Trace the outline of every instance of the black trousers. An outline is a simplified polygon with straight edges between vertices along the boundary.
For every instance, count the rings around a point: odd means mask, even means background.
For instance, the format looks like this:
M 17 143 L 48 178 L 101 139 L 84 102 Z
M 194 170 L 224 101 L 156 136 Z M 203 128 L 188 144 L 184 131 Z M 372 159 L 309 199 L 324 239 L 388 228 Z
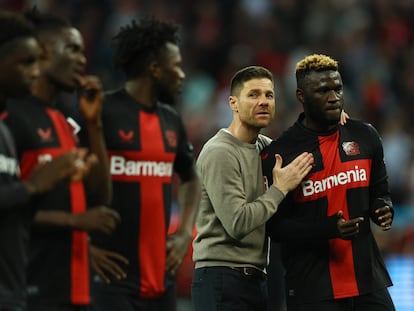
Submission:
M 90 310 L 89 306 L 69 305 L 61 305 L 44 303 L 44 304 L 40 303 L 38 304 L 29 304 L 27 311 L 90 311 Z
M 138 294 L 134 295 L 128 295 L 124 293 L 116 292 L 105 290 L 98 290 L 96 286 L 92 292 L 92 311 L 176 311 L 176 295 L 175 278 L 171 278 L 165 286 L 166 291 L 162 296 L 156 299 L 142 299 L 138 297 Z
M 338 299 L 332 300 L 319 302 L 310 304 L 304 304 L 296 305 L 288 304 L 287 311 L 310 311 L 314 310 L 323 311 L 395 311 L 395 308 L 387 288 L 375 292 L 357 297 Z
M 245 275 L 238 271 L 225 267 L 206 267 L 195 269 L 192 286 L 192 300 L 195 311 L 257 311 L 266 310 L 267 292 L 266 280 L 257 276 Z

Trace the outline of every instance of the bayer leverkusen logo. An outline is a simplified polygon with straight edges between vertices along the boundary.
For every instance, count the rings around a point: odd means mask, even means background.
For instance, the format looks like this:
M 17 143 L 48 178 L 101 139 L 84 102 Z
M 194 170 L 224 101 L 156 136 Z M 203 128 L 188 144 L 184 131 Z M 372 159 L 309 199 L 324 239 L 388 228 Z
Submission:
M 360 153 L 359 146 L 357 142 L 351 141 L 353 142 L 344 142 L 342 143 L 342 147 L 346 155 L 351 156 L 359 155 Z

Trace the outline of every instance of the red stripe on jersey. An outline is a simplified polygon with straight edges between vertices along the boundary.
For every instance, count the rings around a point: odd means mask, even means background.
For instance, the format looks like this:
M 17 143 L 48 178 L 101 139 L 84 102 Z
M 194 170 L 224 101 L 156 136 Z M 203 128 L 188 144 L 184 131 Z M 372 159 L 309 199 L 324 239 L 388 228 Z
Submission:
M 164 280 L 166 261 L 166 223 L 163 196 L 155 196 L 154 193 L 162 193 L 163 180 L 157 177 L 150 175 L 141 181 L 140 224 L 138 242 L 139 251 L 140 281 L 140 296 L 144 298 L 154 298 L 160 296 L 164 291 Z M 140 111 L 139 118 L 141 145 L 141 150 L 140 155 L 142 159 L 168 162 L 172 163 L 174 159 L 175 154 L 165 152 L 164 142 L 159 119 L 157 114 Z
M 91 301 L 90 297 L 89 278 L 89 265 L 88 250 L 87 233 L 73 230 L 72 234 L 71 257 L 71 300 L 73 304 L 89 304 Z M 61 147 L 61 154 L 75 148 L 76 145 L 74 136 L 65 118 L 60 112 L 50 109 L 45 109 L 51 119 L 55 128 Z M 72 213 L 82 213 L 86 211 L 86 201 L 83 183 L 81 182 L 73 182 L 70 184 L 71 206 Z
M 347 190 L 353 188 L 368 187 L 370 174 L 371 161 L 366 159 L 343 162 L 341 161 L 340 154 L 338 147 L 339 143 L 339 131 L 332 135 L 319 137 L 319 145 L 323 160 L 323 170 L 308 175 L 301 184 L 302 192 L 296 191 L 296 199 L 300 201 L 311 201 L 323 197 L 327 197 L 328 205 L 327 214 L 330 216 L 336 214 L 339 210 L 343 211 L 345 219 L 349 219 L 349 212 L 346 197 Z M 341 298 L 359 295 L 358 287 L 355 274 L 353 256 L 352 241 L 337 238 L 328 240 L 329 246 L 329 266 L 334 296 L 334 298 Z

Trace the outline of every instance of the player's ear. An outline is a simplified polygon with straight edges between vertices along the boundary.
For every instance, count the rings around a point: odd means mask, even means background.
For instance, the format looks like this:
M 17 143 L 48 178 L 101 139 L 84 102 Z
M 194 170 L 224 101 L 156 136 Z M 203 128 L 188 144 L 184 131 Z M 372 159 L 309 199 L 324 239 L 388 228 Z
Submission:
M 149 66 L 148 68 L 151 74 L 151 76 L 156 77 L 154 78 L 160 79 L 162 73 L 161 72 L 161 68 L 160 64 L 156 61 L 152 61 Z
M 304 102 L 304 97 L 303 90 L 299 88 L 296 91 L 296 97 L 299 102 L 303 104 Z
M 231 109 L 235 112 L 238 112 L 238 98 L 235 96 L 229 96 L 229 105 Z

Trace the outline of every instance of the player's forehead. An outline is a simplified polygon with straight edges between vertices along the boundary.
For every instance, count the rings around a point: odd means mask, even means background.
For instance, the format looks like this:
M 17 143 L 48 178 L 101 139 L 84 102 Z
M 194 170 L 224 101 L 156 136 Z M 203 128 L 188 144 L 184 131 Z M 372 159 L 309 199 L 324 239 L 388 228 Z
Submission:
M 258 77 L 260 78 L 255 78 L 248 80 L 243 83 L 242 89 L 241 91 L 246 93 L 253 90 L 270 91 L 274 92 L 274 86 L 273 81 L 269 79 L 264 77 Z
M 322 71 L 313 71 L 307 75 L 306 81 L 306 85 L 307 85 L 311 87 L 316 87 L 328 85 L 342 85 L 342 79 L 340 74 L 339 71 L 335 70 L 326 70 Z
M 24 37 L 15 39 L 8 43 L 0 47 L 0 62 L 4 64 L 7 63 L 19 62 L 22 58 L 23 59 L 30 57 L 38 57 L 40 52 L 40 48 L 37 40 L 33 37 Z

